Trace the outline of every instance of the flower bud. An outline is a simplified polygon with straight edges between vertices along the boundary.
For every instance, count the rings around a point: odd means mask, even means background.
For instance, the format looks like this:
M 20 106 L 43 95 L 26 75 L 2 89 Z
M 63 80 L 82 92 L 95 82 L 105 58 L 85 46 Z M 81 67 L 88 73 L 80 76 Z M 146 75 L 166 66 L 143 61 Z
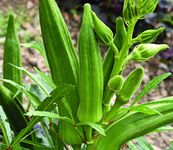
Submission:
M 121 75 L 117 75 L 113 77 L 109 80 L 108 85 L 110 91 L 115 92 L 120 91 L 122 87 L 124 80 L 122 76 Z
M 131 53 L 126 59 L 129 60 L 144 61 L 145 61 L 156 55 L 159 52 L 165 50 L 169 47 L 168 46 L 167 44 L 139 44 L 141 45 L 137 45 Z
M 113 33 L 110 28 L 103 23 L 97 16 L 94 12 L 92 12 L 92 16 L 94 27 L 95 32 L 98 37 L 99 41 L 107 46 L 109 46 L 110 43 L 113 42 Z
M 159 29 L 149 30 L 147 30 L 143 32 L 137 37 L 140 43 L 149 43 L 155 41 L 155 40 L 161 32 L 163 32 L 165 28 L 161 27 Z
M 128 76 L 124 83 L 122 88 L 118 94 L 117 97 L 117 99 L 125 103 L 127 103 L 131 98 L 137 90 L 139 87 L 143 79 L 144 73 L 144 69 L 142 67 L 138 67 L 138 68 L 132 71 Z

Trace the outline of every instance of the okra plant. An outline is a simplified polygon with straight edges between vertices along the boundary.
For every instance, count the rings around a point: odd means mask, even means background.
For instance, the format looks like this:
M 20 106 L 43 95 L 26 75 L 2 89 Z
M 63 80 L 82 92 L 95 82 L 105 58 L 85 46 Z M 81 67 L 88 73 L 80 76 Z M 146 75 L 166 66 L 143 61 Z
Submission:
M 44 48 L 36 44 L 22 44 L 28 47 L 38 48 L 45 59 L 45 61 L 50 70 L 50 74 L 44 73 L 35 68 L 35 73 L 28 72 L 21 64 L 21 53 L 20 46 L 14 24 L 14 18 L 12 14 L 10 15 L 8 25 L 4 50 L 3 78 L 1 79 L 0 92 L 1 118 L 0 125 L 3 135 L 3 140 L 1 144 L 2 149 L 14 150 L 27 149 L 36 149 L 67 150 L 71 149 L 78 150 L 119 150 L 123 144 L 128 143 L 129 147 L 134 144 L 127 142 L 137 138 L 138 143 L 144 142 L 141 146 L 146 144 L 142 136 L 162 128 L 158 128 L 173 122 L 173 97 L 169 97 L 154 101 L 141 104 L 137 104 L 149 91 L 156 87 L 163 80 L 170 76 L 170 73 L 166 73 L 154 78 L 146 84 L 142 90 L 137 92 L 142 82 L 144 75 L 144 68 L 140 66 L 131 71 L 126 77 L 123 72 L 130 61 L 141 62 L 146 61 L 160 52 L 168 48 L 167 44 L 154 44 L 153 42 L 164 29 L 162 27 L 158 29 L 147 30 L 143 32 L 136 37 L 133 36 L 134 29 L 137 21 L 143 19 L 145 15 L 152 13 L 157 5 L 158 0 L 124 0 L 123 17 L 116 18 L 116 33 L 114 34 L 109 27 L 102 22 L 92 10 L 90 4 L 85 4 L 79 37 L 77 51 L 73 45 L 68 30 L 58 7 L 54 0 L 39 0 L 39 8 L 40 24 L 43 38 Z M 27 86 L 22 80 L 22 74 L 28 75 L 35 83 Z M 107 48 L 106 55 L 102 59 L 100 48 L 101 43 Z M 27 97 L 28 101 L 28 109 L 24 108 L 22 104 Z M 112 96 L 117 96 L 112 104 Z M 151 145 L 148 149 L 153 149 Z

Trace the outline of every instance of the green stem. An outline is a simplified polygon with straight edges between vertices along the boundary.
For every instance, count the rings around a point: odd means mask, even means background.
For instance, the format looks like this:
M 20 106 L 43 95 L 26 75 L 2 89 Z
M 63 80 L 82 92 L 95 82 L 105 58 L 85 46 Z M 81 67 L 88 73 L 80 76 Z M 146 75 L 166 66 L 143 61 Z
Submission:
M 119 56 L 118 58 L 116 54 L 114 58 L 115 59 L 114 64 L 110 78 L 121 73 L 122 70 L 124 65 L 128 62 L 127 61 L 125 58 L 128 53 L 129 48 L 133 45 L 132 40 L 133 33 L 136 22 L 135 20 L 133 23 L 129 25 L 128 31 L 127 34 L 127 38 L 123 45 L 121 50 L 119 54 Z M 103 105 L 103 110 L 107 110 L 108 109 L 107 106 L 108 106 L 106 101 L 105 105 Z M 104 95 L 106 95 L 109 93 L 105 93 L 109 91 L 105 91 Z M 110 101 L 110 100 L 108 101 L 109 103 Z
M 94 145 L 92 144 L 88 144 L 86 150 L 94 150 Z
M 106 123 L 110 121 L 111 118 L 112 120 L 112 117 L 116 114 L 117 110 L 121 107 L 123 103 L 117 99 L 114 105 L 108 113 L 106 114 L 105 115 L 103 119 L 103 122 Z
M 92 142 L 92 127 L 88 126 L 84 126 L 85 135 L 87 144 L 91 144 Z
M 74 145 L 72 146 L 74 150 L 81 150 L 81 145 L 80 144 L 78 145 Z

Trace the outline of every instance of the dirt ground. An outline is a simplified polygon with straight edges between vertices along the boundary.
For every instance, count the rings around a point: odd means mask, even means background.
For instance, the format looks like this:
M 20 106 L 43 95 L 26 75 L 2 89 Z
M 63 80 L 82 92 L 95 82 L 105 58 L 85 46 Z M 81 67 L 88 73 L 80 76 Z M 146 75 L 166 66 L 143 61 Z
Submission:
M 19 29 L 19 35 L 21 43 L 31 42 L 36 40 L 37 41 L 41 40 L 39 35 L 41 35 L 40 30 L 38 12 L 37 5 L 36 1 L 18 0 L 1 0 L 0 3 L 0 9 L 4 11 L 4 13 L 7 13 L 8 8 L 12 7 L 17 12 L 16 16 L 18 19 L 18 9 L 19 9 L 21 5 L 23 9 L 23 19 Z M 156 56 L 158 57 L 153 58 L 149 61 L 145 63 L 142 63 L 142 65 L 145 69 L 145 75 L 143 83 L 143 85 L 149 81 L 151 79 L 156 76 L 169 71 L 172 70 L 164 62 L 158 61 L 160 60 L 160 56 Z M 45 64 L 43 59 L 40 55 L 39 53 L 32 49 L 29 49 L 22 47 L 22 52 L 23 64 L 25 68 L 31 71 L 33 66 L 36 67 L 45 72 L 49 72 Z M 152 91 L 146 97 L 145 95 L 144 101 L 156 100 L 162 97 L 170 96 L 173 95 L 173 77 L 170 77 L 170 78 L 161 83 L 157 89 Z M 173 132 L 166 132 L 162 133 L 157 133 L 146 136 L 148 141 L 152 144 L 154 145 L 154 149 L 157 150 L 164 150 L 168 146 L 170 141 L 172 141 L 173 137 Z M 66 21 L 70 31 L 71 35 L 72 36 L 74 45 L 76 46 L 76 41 L 78 36 L 80 24 L 80 15 L 74 14 L 68 14 L 67 12 L 63 12 L 63 15 Z M 0 77 L 2 77 L 2 67 L 3 49 L 3 45 L 4 37 L 0 37 L 1 44 L 0 47 Z M 130 63 L 126 71 L 126 74 L 132 69 L 139 65 L 139 63 Z M 173 38 L 173 33 L 169 40 L 168 38 L 166 42 L 172 44 Z M 24 77 L 26 82 L 31 82 L 31 81 L 28 77 Z

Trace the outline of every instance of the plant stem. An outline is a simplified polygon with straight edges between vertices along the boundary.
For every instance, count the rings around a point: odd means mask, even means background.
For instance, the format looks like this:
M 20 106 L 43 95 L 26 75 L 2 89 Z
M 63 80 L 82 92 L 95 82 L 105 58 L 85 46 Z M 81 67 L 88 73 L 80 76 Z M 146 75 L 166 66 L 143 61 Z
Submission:
M 92 144 L 88 144 L 86 150 L 94 150 L 94 145 Z
M 73 149 L 76 150 L 81 150 L 81 145 L 80 144 L 78 145 L 73 145 Z
M 121 107 L 123 103 L 117 99 L 114 105 L 110 111 L 106 114 L 105 115 L 103 119 L 104 124 L 105 122 L 109 122 L 110 119 L 112 119 L 112 117 L 116 114 L 117 110 Z
M 114 59 L 115 59 L 113 68 L 110 78 L 121 73 L 123 67 L 127 62 L 125 58 L 128 53 L 129 48 L 133 45 L 132 40 L 133 33 L 136 22 L 136 20 L 131 24 L 129 25 L 127 35 L 126 41 L 124 41 L 124 43 L 118 57 L 115 55 Z M 110 103 L 110 100 L 106 102 L 104 106 L 103 104 L 103 110 L 107 110 L 108 103 Z M 104 95 L 107 95 L 107 93 L 104 93 Z M 105 92 L 107 92 L 106 90 Z
M 90 145 L 92 142 L 92 127 L 88 126 L 84 126 L 85 135 L 87 144 L 89 143 Z

